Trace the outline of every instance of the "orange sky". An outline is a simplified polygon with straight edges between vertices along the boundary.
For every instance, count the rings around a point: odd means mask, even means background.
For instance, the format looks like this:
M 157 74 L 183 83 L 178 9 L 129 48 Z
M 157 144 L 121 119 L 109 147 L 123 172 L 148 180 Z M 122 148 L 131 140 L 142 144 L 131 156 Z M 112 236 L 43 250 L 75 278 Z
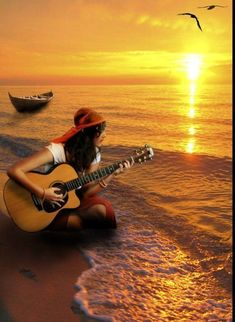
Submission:
M 219 83 L 231 83 L 232 9 L 232 2 L 227 0 L 222 0 L 215 3 L 228 7 L 209 10 L 197 8 L 212 2 L 195 0 L 58 0 L 10 0 L 0 0 L 0 19 L 1 23 L 0 34 L 0 84 L 4 85 L 39 84 L 119 84 L 178 83 L 185 74 L 183 62 L 185 55 L 198 54 L 202 58 L 201 73 L 205 81 Z M 203 31 L 199 30 L 194 19 L 187 16 L 176 15 L 183 12 L 188 12 L 196 14 L 200 21 Z

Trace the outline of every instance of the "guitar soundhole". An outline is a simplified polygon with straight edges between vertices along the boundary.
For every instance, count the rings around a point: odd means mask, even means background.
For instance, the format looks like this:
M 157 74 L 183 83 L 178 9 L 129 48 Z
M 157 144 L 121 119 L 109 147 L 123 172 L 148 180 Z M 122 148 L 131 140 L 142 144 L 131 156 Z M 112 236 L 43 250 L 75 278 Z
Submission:
M 62 194 L 64 202 L 56 202 L 58 203 L 51 202 L 47 200 L 46 199 L 43 203 L 43 207 L 46 212 L 51 213 L 49 212 L 54 212 L 59 210 L 67 203 L 68 199 L 68 195 L 67 190 L 63 182 L 55 182 L 49 187 L 55 187 L 61 189 L 55 192 L 58 194 Z
M 55 182 L 49 187 L 53 187 L 61 189 L 60 190 L 55 192 L 58 194 L 61 194 L 65 197 L 67 194 L 67 190 L 65 184 L 62 182 Z

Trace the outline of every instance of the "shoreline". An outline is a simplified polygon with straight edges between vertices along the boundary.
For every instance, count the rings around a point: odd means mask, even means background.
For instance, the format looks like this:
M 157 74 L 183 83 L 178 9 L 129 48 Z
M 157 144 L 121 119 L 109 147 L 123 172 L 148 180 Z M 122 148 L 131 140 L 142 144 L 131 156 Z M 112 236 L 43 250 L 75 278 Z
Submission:
M 37 322 L 62 322 L 66 321 L 75 322 L 89 322 L 93 320 L 86 318 L 80 313 L 78 308 L 74 307 L 74 297 L 76 292 L 75 284 L 79 275 L 90 267 L 87 261 L 82 255 L 76 246 L 79 241 L 79 233 L 53 232 L 27 233 L 22 231 L 13 223 L 9 217 L 0 212 L 0 318 L 0 322 L 24 322 L 26 317 L 28 321 Z

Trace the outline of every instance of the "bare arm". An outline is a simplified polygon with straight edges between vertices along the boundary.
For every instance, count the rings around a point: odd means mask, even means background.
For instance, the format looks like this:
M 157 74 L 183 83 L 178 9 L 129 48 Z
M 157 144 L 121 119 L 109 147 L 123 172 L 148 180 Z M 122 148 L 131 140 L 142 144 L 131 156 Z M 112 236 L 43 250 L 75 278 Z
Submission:
M 59 201 L 62 196 L 55 193 L 56 190 L 59 190 L 56 188 L 49 188 L 44 190 L 42 187 L 31 181 L 27 175 L 27 171 L 28 172 L 32 170 L 45 164 L 53 162 L 53 154 L 47 149 L 45 148 L 43 149 L 24 159 L 23 159 L 16 163 L 7 170 L 7 175 L 11 178 L 17 181 L 21 184 L 27 189 L 36 195 L 40 198 L 44 197 L 50 200 Z

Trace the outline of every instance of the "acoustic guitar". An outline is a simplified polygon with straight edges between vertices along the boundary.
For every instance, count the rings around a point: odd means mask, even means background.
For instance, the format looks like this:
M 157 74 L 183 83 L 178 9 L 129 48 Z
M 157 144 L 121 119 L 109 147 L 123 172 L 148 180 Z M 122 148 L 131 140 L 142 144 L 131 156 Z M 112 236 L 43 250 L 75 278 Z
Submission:
M 34 194 L 29 191 L 16 181 L 9 179 L 4 186 L 3 195 L 6 207 L 10 216 L 16 225 L 21 229 L 27 232 L 34 232 L 42 230 L 48 226 L 62 209 L 73 209 L 79 207 L 80 201 L 76 194 L 76 190 L 81 188 L 88 183 L 99 180 L 111 174 L 119 168 L 120 164 L 123 164 L 127 160 L 137 163 L 141 163 L 151 159 L 154 154 L 153 149 L 146 144 L 144 148 L 138 149 L 134 155 L 122 161 L 119 161 L 111 165 L 99 169 L 91 173 L 78 177 L 77 173 L 71 165 L 67 163 L 62 163 L 52 168 L 46 173 L 42 173 L 34 171 L 28 172 L 27 175 L 32 181 L 44 188 L 55 187 L 60 188 L 59 194 L 63 194 L 63 203 L 56 204 L 47 200 L 42 200 Z

